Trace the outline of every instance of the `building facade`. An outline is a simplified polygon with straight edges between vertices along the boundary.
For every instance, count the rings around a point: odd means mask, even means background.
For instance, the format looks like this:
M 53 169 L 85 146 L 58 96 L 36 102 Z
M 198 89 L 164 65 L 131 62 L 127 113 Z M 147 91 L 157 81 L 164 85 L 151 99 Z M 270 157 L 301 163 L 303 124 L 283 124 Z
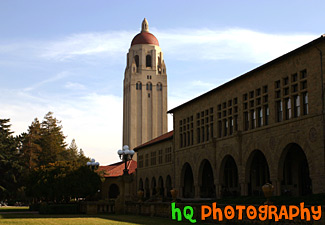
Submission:
M 132 41 L 131 46 L 127 55 L 127 61 L 124 79 L 123 104 L 123 145 L 128 145 L 132 149 L 135 147 L 167 132 L 167 79 L 166 68 L 159 42 L 153 34 L 149 33 L 148 23 L 145 18 L 142 23 L 142 31 L 134 37 Z
M 138 153 L 139 160 L 137 172 L 137 189 L 145 190 L 147 197 L 157 194 L 153 187 L 163 187 L 165 191 L 158 194 L 166 196 L 167 182 L 172 181 L 172 187 L 177 189 L 181 198 L 210 198 L 239 195 L 262 195 L 261 186 L 268 182 L 273 184 L 275 188 L 275 195 L 302 195 L 325 192 L 325 143 L 324 72 L 325 64 L 323 58 L 325 51 L 325 35 L 218 87 L 169 111 L 173 116 L 173 135 L 171 140 L 164 135 L 141 146 L 135 148 Z M 164 150 L 171 146 L 170 161 L 164 160 L 169 152 Z M 165 185 L 157 184 L 159 178 Z

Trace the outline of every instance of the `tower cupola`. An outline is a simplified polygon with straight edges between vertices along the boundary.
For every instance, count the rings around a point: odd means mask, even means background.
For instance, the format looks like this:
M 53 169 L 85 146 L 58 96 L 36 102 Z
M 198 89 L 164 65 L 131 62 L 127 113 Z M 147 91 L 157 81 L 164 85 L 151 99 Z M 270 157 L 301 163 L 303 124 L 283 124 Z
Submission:
M 154 35 L 149 32 L 149 28 L 147 19 L 145 17 L 142 23 L 142 25 L 141 32 L 134 37 L 131 43 L 131 46 L 139 44 L 150 44 L 154 45 L 159 46 L 159 43 L 157 39 Z

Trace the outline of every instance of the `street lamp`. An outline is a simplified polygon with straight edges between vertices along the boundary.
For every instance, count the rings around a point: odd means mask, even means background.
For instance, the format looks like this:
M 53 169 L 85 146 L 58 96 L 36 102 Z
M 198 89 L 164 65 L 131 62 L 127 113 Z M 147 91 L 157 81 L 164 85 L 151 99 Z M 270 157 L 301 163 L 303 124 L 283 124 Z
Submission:
M 125 165 L 125 169 L 123 170 L 123 174 L 126 175 L 128 175 L 127 162 L 127 161 L 131 160 L 135 152 L 133 151 L 135 150 L 131 150 L 130 151 L 129 146 L 125 145 L 123 146 L 123 150 L 118 150 L 118 152 L 117 152 L 121 160 L 122 159 L 124 161 Z
M 91 159 L 91 161 L 89 162 L 87 162 L 87 166 L 90 167 L 91 167 L 92 170 L 97 169 L 99 166 L 99 162 L 95 162 L 95 159 Z

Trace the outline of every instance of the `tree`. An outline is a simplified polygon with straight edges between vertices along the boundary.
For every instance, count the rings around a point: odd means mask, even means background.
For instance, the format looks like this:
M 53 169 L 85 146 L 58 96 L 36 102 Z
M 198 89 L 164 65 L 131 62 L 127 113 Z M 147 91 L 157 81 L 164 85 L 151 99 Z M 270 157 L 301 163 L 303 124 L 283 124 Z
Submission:
M 31 170 L 40 164 L 39 162 L 39 158 L 42 152 L 42 149 L 40 145 L 41 135 L 41 125 L 38 119 L 36 117 L 28 129 L 28 133 L 23 133 L 21 136 L 22 147 L 21 150 L 21 160 L 23 164 L 28 170 L 29 171 Z
M 62 122 L 53 117 L 53 113 L 51 112 L 50 112 L 45 115 L 44 119 L 41 124 L 41 138 L 39 144 L 42 150 L 42 154 L 39 157 L 39 164 L 42 165 L 46 165 L 49 163 L 51 163 L 65 159 L 65 152 L 67 144 L 65 142 L 65 136 L 63 135 L 62 126 L 59 124 Z
M 37 168 L 31 173 L 29 182 L 27 190 L 27 194 L 31 196 L 40 200 L 48 201 L 61 202 L 70 200 L 70 198 L 84 198 L 91 195 L 95 194 L 100 187 L 101 181 L 99 175 L 85 166 L 79 166 L 78 162 L 58 161 L 57 162 L 48 164 L 48 165 Z
M 1 176 L 0 183 L 0 199 L 2 200 L 10 198 L 14 198 L 20 185 L 20 176 L 22 168 L 19 162 L 19 153 L 18 148 L 19 138 L 12 136 L 13 131 L 10 131 L 10 119 L 0 119 L 0 178 Z

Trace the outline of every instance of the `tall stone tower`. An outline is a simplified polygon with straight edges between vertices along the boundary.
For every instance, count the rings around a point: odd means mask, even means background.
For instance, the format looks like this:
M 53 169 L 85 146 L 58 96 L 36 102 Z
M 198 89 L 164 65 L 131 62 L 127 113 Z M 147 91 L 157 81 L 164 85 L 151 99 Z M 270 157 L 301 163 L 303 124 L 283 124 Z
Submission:
M 131 46 L 127 55 L 127 61 L 124 79 L 123 106 L 123 145 L 128 145 L 131 149 L 154 138 L 167 132 L 167 82 L 166 67 L 164 61 L 162 52 L 157 39 L 154 35 L 149 32 L 148 22 L 145 18 L 142 23 L 142 27 L 141 32 L 134 37 L 132 41 Z

